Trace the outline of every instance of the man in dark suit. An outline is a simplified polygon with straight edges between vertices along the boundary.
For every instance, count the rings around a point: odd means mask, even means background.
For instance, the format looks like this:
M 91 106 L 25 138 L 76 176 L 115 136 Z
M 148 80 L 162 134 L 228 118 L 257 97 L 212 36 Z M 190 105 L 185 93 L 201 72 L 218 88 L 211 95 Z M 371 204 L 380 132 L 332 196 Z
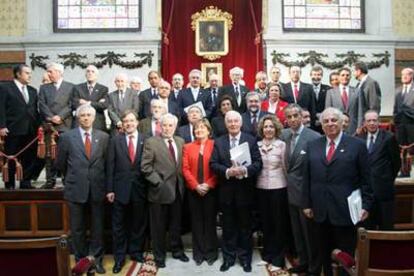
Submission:
M 70 130 L 73 126 L 73 116 L 72 112 L 73 102 L 73 84 L 68 82 L 64 81 L 63 77 L 64 69 L 63 65 L 56 63 L 52 63 L 47 66 L 47 72 L 52 83 L 41 85 L 39 91 L 39 110 L 42 122 L 51 124 L 60 134 Z M 56 183 L 57 171 L 53 164 L 53 160 L 49 157 L 46 157 L 45 161 L 46 173 L 46 183 L 41 187 L 48 189 L 54 187 Z
M 120 118 L 126 110 L 134 110 L 138 113 L 140 102 L 138 97 L 131 89 L 127 87 L 128 83 L 128 76 L 124 73 L 119 73 L 115 78 L 115 84 L 117 89 L 109 94 L 108 99 L 109 106 L 108 107 L 108 114 L 111 120 L 111 129 L 112 135 L 115 135 L 118 131 L 122 130 L 122 122 Z
M 254 199 L 254 194 L 255 180 L 262 167 L 262 162 L 256 139 L 251 135 L 241 132 L 242 118 L 238 112 L 234 111 L 228 111 L 225 116 L 225 121 L 229 135 L 224 135 L 220 137 L 215 141 L 213 153 L 210 162 L 210 167 L 216 174 L 218 178 L 220 204 L 223 215 L 223 243 L 222 247 L 223 257 L 223 263 L 220 268 L 222 272 L 227 271 L 235 262 L 237 256 L 242 267 L 245 272 L 251 272 L 252 246 L 252 217 L 251 212 Z M 231 161 L 229 151 L 233 148 L 244 143 L 248 143 L 251 159 L 251 164 L 247 166 L 235 164 Z
M 161 76 L 159 72 L 157 71 L 151 70 L 148 74 L 148 79 L 150 86 L 151 87 L 147 89 L 142 91 L 139 95 L 139 104 L 140 102 L 139 110 L 139 114 L 140 119 L 143 119 L 150 115 L 147 112 L 146 107 L 150 106 L 151 100 L 154 99 L 158 99 L 158 89 L 159 81 L 161 80 Z
M 346 132 L 353 136 L 357 129 L 358 113 L 358 95 L 357 89 L 349 85 L 351 77 L 351 70 L 347 68 L 343 68 L 339 70 L 339 79 L 340 83 L 338 86 L 331 89 L 327 92 L 325 103 L 325 107 L 332 107 L 336 108 L 340 110 L 344 113 L 348 114 L 349 118 L 349 125 Z
M 187 112 L 189 123 L 180 127 L 177 132 L 177 135 L 184 139 L 185 143 L 189 143 L 193 142 L 195 138 L 194 139 L 193 129 L 196 123 L 200 121 L 203 118 L 202 111 L 198 106 L 193 106 L 188 109 L 188 114 Z
M 139 132 L 148 137 L 157 136 L 161 136 L 161 119 L 162 115 L 166 114 L 166 108 L 163 102 L 159 99 L 152 99 L 151 102 L 151 116 L 148 117 L 140 121 L 138 128 Z
M 307 143 L 320 137 L 319 133 L 304 126 L 302 122 L 302 108 L 297 104 L 289 104 L 284 110 L 289 128 L 282 130 L 281 139 L 286 142 L 286 150 L 287 178 L 288 182 L 287 186 L 290 218 L 295 246 L 299 259 L 299 265 L 288 270 L 291 273 L 303 273 L 316 274 L 318 268 L 315 260 L 318 246 L 312 238 L 313 236 L 314 223 L 306 218 L 302 212 L 301 203 L 303 176 L 303 168 L 305 160 L 305 152 Z
M 141 87 L 143 82 L 141 78 L 137 76 L 135 76 L 131 78 L 130 83 L 130 88 L 138 97 L 141 91 Z
M 37 108 L 37 91 L 29 85 L 32 73 L 30 67 L 24 64 L 20 64 L 13 68 L 14 81 L 0 85 L 0 135 L 5 141 L 5 154 L 10 155 L 15 155 L 33 140 L 36 136 L 39 120 Z M 23 168 L 23 178 L 20 183 L 20 188 L 25 189 L 32 188 L 31 181 L 35 169 L 33 163 L 36 158 L 36 143 L 35 143 L 19 155 L 18 158 Z M 9 170 L 8 169 L 9 180 L 4 184 L 7 189 L 15 189 L 15 179 L 16 163 L 13 161 L 8 162 Z
M 249 89 L 245 86 L 240 84 L 240 82 L 243 77 L 243 73 L 244 73 L 243 69 L 238 67 L 233 67 L 235 68 L 230 69 L 230 78 L 232 82 L 231 84 L 221 87 L 219 93 L 220 97 L 225 96 L 223 95 L 228 95 L 232 98 L 233 102 L 233 107 L 235 107 L 235 110 L 239 112 L 239 113 L 243 113 L 246 111 L 246 107 L 245 96 L 249 91 Z
M 280 90 L 281 88 L 280 94 L 283 95 L 284 93 L 283 88 L 285 84 L 281 82 L 280 83 L 281 72 L 280 68 L 278 66 L 274 65 L 270 68 L 269 72 L 270 80 L 269 86 L 275 84 L 279 84 Z
M 366 111 L 370 110 L 374 110 L 380 113 L 381 111 L 381 90 L 379 85 L 377 81 L 372 78 L 368 75 L 368 66 L 363 62 L 357 62 L 353 65 L 354 69 L 354 74 L 355 78 L 359 81 L 357 85 L 358 103 L 358 128 L 362 127 L 364 115 Z
M 210 92 L 211 97 L 212 101 L 212 110 L 209 120 L 210 118 L 210 120 L 218 115 L 218 111 L 219 89 L 219 76 L 216 74 L 211 74 L 209 77 L 209 85 L 207 89 L 206 90 Z
M 201 88 L 201 71 L 197 69 L 192 69 L 189 74 L 190 87 L 181 90 L 178 97 L 177 101 L 179 105 L 182 117 L 181 123 L 184 124 L 188 123 L 187 113 L 184 110 L 185 108 L 198 102 L 201 102 L 205 112 L 205 117 L 210 118 L 212 110 L 212 101 L 211 97 L 210 92 Z
M 171 86 L 167 81 L 163 80 L 161 80 L 158 86 L 159 100 L 163 103 L 166 108 L 166 112 L 174 115 L 178 118 L 180 118 L 181 114 L 180 109 L 176 101 L 172 100 L 171 99 L 170 95 L 171 91 Z M 149 110 L 145 112 L 147 118 L 151 115 L 150 108 L 146 107 L 148 108 L 143 108 Z
M 260 71 L 256 73 L 255 80 L 255 89 L 254 91 L 258 93 L 260 96 L 260 100 L 263 101 L 267 99 L 268 97 L 268 80 L 266 72 L 262 71 Z
M 179 93 L 182 89 L 184 84 L 184 78 L 182 74 L 178 73 L 177 73 L 172 76 L 172 87 L 173 85 L 171 92 L 170 97 L 172 100 L 177 101 Z
M 174 259 L 178 259 L 183 262 L 188 262 L 189 258 L 185 255 L 181 235 L 181 225 L 182 201 L 184 194 L 184 182 L 181 169 L 182 163 L 182 149 L 184 142 L 182 138 L 174 135 L 178 120 L 174 115 L 167 113 L 161 117 L 162 137 L 152 137 L 147 139 L 144 145 L 144 149 L 141 166 L 143 174 L 148 181 L 148 196 L 150 215 L 150 226 L 153 250 L 155 262 L 158 268 L 165 267 L 166 250 L 165 243 L 165 236 L 168 229 L 172 254 Z
M 315 130 L 321 133 L 322 133 L 322 128 L 319 119 L 321 113 L 325 108 L 325 102 L 327 91 L 332 88 L 328 85 L 322 84 L 323 72 L 323 68 L 320 66 L 315 66 L 311 68 L 310 76 L 313 86 L 313 90 L 316 102 L 316 106 L 315 109 L 316 113 Z
M 242 114 L 243 125 L 242 126 L 242 132 L 247 133 L 257 138 L 257 129 L 259 122 L 261 118 L 269 113 L 260 110 L 261 103 L 261 99 L 259 93 L 255 92 L 251 92 L 246 95 L 246 100 L 247 110 L 246 112 Z
M 83 104 L 89 104 L 96 109 L 96 118 L 93 125 L 94 129 L 98 129 L 103 131 L 107 131 L 105 116 L 104 112 L 108 107 L 108 87 L 101 84 L 97 83 L 99 72 L 96 66 L 90 64 L 86 69 L 86 82 L 74 86 L 73 91 L 73 105 L 75 110 L 78 107 Z
M 112 138 L 108 151 L 107 168 L 108 173 L 107 182 L 107 198 L 109 202 L 113 203 L 112 216 L 113 250 L 114 260 L 113 273 L 119 273 L 124 265 L 125 261 L 125 256 L 128 250 L 132 260 L 142 263 L 145 260 L 143 254 L 146 228 L 147 224 L 146 182 L 144 177 L 141 173 L 141 164 L 144 140 L 144 135 L 137 131 L 138 123 L 138 116 L 135 111 L 126 110 L 121 118 L 124 132 Z M 130 212 L 131 219 L 129 233 L 127 233 L 128 218 L 126 214 Z
M 370 110 L 365 113 L 364 122 L 366 133 L 358 135 L 366 144 L 369 156 L 369 164 L 371 171 L 370 177 L 375 201 L 372 209 L 370 218 L 368 223 L 370 228 L 381 230 L 393 230 L 394 220 L 394 207 L 395 203 L 394 198 L 395 192 L 394 183 L 401 165 L 401 161 L 399 153 L 399 148 L 396 140 L 393 134 L 379 128 L 379 115 L 375 110 Z
M 414 70 L 411 68 L 404 68 L 401 72 L 401 78 L 402 86 L 397 89 L 395 97 L 395 101 L 393 113 L 395 125 L 396 125 L 396 134 L 399 145 L 409 145 L 414 143 L 414 83 L 413 85 Z
M 315 94 L 311 85 L 300 81 L 301 71 L 300 66 L 293 66 L 289 68 L 290 79 L 291 77 L 291 82 L 285 84 L 283 88 L 283 92 L 281 96 L 282 99 L 289 103 L 297 103 L 303 108 L 309 111 L 311 115 L 311 124 L 314 128 L 316 117 L 316 105 Z
M 305 151 L 306 159 L 304 167 L 304 172 L 302 208 L 306 217 L 314 220 L 317 224 L 317 233 L 314 238 L 318 243 L 318 268 L 317 275 L 320 275 L 320 269 L 323 264 L 324 275 L 333 275 L 331 264 L 331 253 L 333 249 L 337 248 L 353 256 L 355 251 L 356 243 L 356 228 L 351 219 L 347 199 L 354 190 L 361 189 L 362 209 L 359 220 L 364 221 L 367 217 L 373 201 L 368 160 L 368 153 L 364 142 L 359 139 L 347 135 L 342 132 L 342 112 L 334 108 L 326 108 L 321 115 L 321 121 L 325 136 L 309 142 Z
M 95 109 L 89 105 L 80 105 L 75 113 L 78 120 L 79 128 L 72 129 L 61 136 L 58 146 L 58 153 L 56 161 L 56 165 L 64 175 L 64 197 L 68 203 L 70 215 L 70 227 L 72 239 L 72 244 L 76 262 L 87 256 L 94 256 L 96 261 L 96 272 L 100 274 L 104 274 L 105 270 L 102 265 L 102 259 L 104 255 L 103 237 L 104 225 L 104 203 L 106 192 L 106 169 L 105 169 L 109 136 L 107 133 L 92 128 L 95 115 Z M 90 212 L 91 219 L 90 238 L 89 250 L 86 241 L 86 212 Z

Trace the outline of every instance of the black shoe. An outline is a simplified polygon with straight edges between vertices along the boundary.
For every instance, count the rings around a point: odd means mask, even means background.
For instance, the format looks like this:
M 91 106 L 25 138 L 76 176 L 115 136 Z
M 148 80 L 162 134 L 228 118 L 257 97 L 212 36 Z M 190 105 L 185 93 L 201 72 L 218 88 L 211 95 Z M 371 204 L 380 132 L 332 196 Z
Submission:
M 165 268 L 166 266 L 165 261 L 155 261 L 156 267 L 159 268 Z
M 289 268 L 288 271 L 289 273 L 293 274 L 306 273 L 308 270 L 308 266 L 305 264 L 301 264 L 303 265 L 299 265 L 295 267 Z
M 242 263 L 241 265 L 243 269 L 244 272 L 251 272 L 252 270 L 251 264 L 249 263 Z
M 140 263 L 144 263 L 145 260 L 142 254 L 138 254 L 136 255 L 131 255 L 130 257 L 131 261 L 139 262 Z
M 172 255 L 174 259 L 177 259 L 183 262 L 189 262 L 189 258 L 186 256 L 184 252 L 179 252 L 181 253 L 173 253 L 173 255 Z
M 96 265 L 95 263 L 95 269 L 96 273 L 101 274 L 105 274 L 106 272 L 106 271 L 102 264 L 101 263 L 97 263 Z
M 39 188 L 42 189 L 54 189 L 55 187 L 55 183 L 47 183 L 43 185 Z
M 210 266 L 214 264 L 217 259 L 218 258 L 210 258 L 212 259 L 208 259 L 206 260 L 208 265 Z
M 203 263 L 203 259 L 196 259 L 194 260 L 196 265 L 199 266 Z
M 230 270 L 228 269 L 234 265 L 234 263 L 229 263 L 231 262 L 224 261 L 222 265 L 220 267 L 220 271 L 222 272 L 226 272 L 224 271 Z
M 115 263 L 113 267 L 112 272 L 115 274 L 119 273 L 122 269 L 124 265 L 124 261 L 115 261 Z

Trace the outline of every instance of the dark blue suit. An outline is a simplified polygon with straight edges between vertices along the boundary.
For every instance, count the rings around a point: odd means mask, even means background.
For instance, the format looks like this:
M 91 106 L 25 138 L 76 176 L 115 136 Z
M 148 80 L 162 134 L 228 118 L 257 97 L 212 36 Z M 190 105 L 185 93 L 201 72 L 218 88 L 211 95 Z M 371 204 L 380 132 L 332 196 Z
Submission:
M 229 135 L 224 135 L 215 140 L 214 149 L 210 162 L 210 168 L 214 171 L 218 178 L 218 184 L 220 204 L 223 214 L 223 256 L 225 262 L 234 263 L 237 254 L 241 263 L 251 263 L 252 251 L 252 225 L 251 210 L 254 199 L 254 192 L 256 177 L 262 168 L 262 159 L 257 144 L 256 138 L 243 132 L 240 137 L 239 145 L 245 142 L 249 143 L 250 155 L 251 153 L 252 164 L 247 167 L 248 177 L 240 179 L 232 177 L 228 179 L 226 177 L 226 170 L 232 167 L 230 156 L 230 142 Z
M 191 91 L 191 88 L 187 88 L 180 91 L 179 94 L 177 101 L 178 104 L 182 113 L 182 119 L 183 119 L 182 123 L 186 124 L 188 122 L 186 113 L 183 111 L 186 107 L 191 105 L 197 102 L 201 102 L 206 113 L 206 118 L 210 118 L 213 106 L 212 105 L 212 101 L 210 92 L 199 87 L 199 91 L 196 99 L 195 100 Z
M 242 126 L 242 131 L 251 135 L 256 136 L 257 136 L 257 129 L 255 130 L 253 129 L 251 113 L 250 111 L 246 111 L 246 112 L 242 114 L 243 125 Z M 271 113 L 260 111 L 258 111 L 257 122 L 257 127 L 259 124 L 259 120 L 266 115 L 270 114 Z
M 185 143 L 191 143 L 192 141 L 191 136 L 192 138 L 190 126 L 189 124 L 182 126 L 178 129 L 177 134 L 179 136 L 184 139 Z
M 370 172 L 368 160 L 368 154 L 365 143 L 356 138 L 343 134 L 341 139 L 330 162 L 326 160 L 326 151 L 327 141 L 326 137 L 319 138 L 308 143 L 306 151 L 306 159 L 304 168 L 303 205 L 304 209 L 311 208 L 313 211 L 314 219 L 318 224 L 318 230 L 315 238 L 319 238 L 320 247 L 319 258 L 319 267 L 324 264 L 325 275 L 331 275 L 331 265 L 330 254 L 334 248 L 338 248 L 353 256 L 356 244 L 356 229 L 351 220 L 348 207 L 347 198 L 354 190 L 361 189 L 362 203 L 362 208 L 369 211 L 373 201 L 370 178 L 369 179 Z
M 108 171 L 107 180 L 107 193 L 111 192 L 115 193 L 115 200 L 113 205 L 112 216 L 113 240 L 114 238 L 113 249 L 115 261 L 124 261 L 126 252 L 128 247 L 131 256 L 138 256 L 142 257 L 145 238 L 145 233 L 147 222 L 147 209 L 146 198 L 147 192 L 145 179 L 141 172 L 141 160 L 143 148 L 144 138 L 142 134 L 138 134 L 137 144 L 134 163 L 132 163 L 129 157 L 128 147 L 126 135 L 123 133 L 112 138 L 108 151 L 107 167 Z M 130 235 L 127 235 L 126 227 L 127 223 L 127 210 L 131 210 L 131 215 L 133 218 L 131 221 Z

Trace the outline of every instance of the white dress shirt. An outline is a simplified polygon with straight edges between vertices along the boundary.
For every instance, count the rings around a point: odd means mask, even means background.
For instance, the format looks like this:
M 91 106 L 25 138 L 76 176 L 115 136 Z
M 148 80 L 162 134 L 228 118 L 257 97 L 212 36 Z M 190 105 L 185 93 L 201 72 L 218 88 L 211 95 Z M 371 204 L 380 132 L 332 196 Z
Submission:
M 335 152 L 340 142 L 343 135 L 343 134 L 342 130 L 339 134 L 333 141 L 335 145 Z M 329 151 L 331 139 L 327 138 L 326 137 L 327 142 L 326 140 L 326 156 L 327 156 Z

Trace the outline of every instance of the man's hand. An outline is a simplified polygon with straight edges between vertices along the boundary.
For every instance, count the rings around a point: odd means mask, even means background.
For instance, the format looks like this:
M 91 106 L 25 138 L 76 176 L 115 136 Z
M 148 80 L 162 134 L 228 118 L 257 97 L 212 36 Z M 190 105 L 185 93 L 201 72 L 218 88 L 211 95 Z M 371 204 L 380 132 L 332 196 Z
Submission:
M 52 117 L 51 120 L 54 124 L 58 125 L 62 123 L 62 120 L 60 116 L 56 115 Z
M 81 105 L 86 104 L 90 104 L 90 101 L 88 101 L 84 99 L 80 99 L 79 102 Z
M 369 212 L 367 210 L 363 209 L 362 208 L 361 218 L 360 216 L 360 221 L 362 221 L 366 220 L 369 216 Z
M 309 208 L 305 209 L 303 209 L 303 212 L 306 217 L 310 219 L 312 219 L 314 217 L 313 210 Z
M 7 136 L 7 135 L 9 132 L 10 131 L 6 128 L 1 128 L 0 131 L 0 136 L 4 136 L 3 137 Z
M 115 194 L 112 192 L 108 193 L 106 196 L 107 200 L 111 203 L 113 203 L 115 198 Z

